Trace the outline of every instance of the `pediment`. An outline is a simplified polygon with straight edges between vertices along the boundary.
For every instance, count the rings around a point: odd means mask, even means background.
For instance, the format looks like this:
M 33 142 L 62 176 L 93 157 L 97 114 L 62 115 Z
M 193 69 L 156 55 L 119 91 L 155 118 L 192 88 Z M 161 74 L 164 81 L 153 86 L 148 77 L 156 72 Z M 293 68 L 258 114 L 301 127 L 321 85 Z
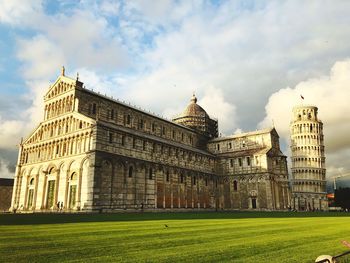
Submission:
M 93 126 L 97 122 L 93 119 L 78 113 L 73 113 L 71 114 L 64 115 L 58 118 L 49 120 L 49 121 L 42 122 L 33 130 L 31 134 L 23 143 L 28 144 L 38 143 L 42 141 L 46 141 L 58 137 L 73 134 L 81 130 L 89 128 Z
M 45 95 L 44 98 L 44 100 L 48 100 L 67 92 L 68 92 L 75 89 L 77 87 L 82 87 L 83 85 L 83 83 L 78 80 L 67 77 L 68 76 L 60 75 L 55 82 L 49 89 Z

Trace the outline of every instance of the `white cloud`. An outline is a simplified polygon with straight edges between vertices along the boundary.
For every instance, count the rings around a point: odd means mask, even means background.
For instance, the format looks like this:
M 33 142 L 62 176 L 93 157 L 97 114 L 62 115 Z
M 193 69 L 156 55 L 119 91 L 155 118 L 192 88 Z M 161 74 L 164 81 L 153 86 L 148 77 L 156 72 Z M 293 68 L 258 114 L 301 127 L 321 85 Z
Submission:
M 117 16 L 120 12 L 120 2 L 113 1 L 109 0 L 106 0 L 102 1 L 98 9 L 99 11 L 108 16 Z
M 151 5 L 148 1 L 142 0 L 137 0 L 128 3 L 128 8 L 131 10 L 135 10 L 135 9 L 141 13 L 144 17 L 152 22 L 159 22 L 163 20 L 168 15 L 171 10 L 171 8 L 173 5 L 173 1 L 171 0 L 153 0 Z
M 211 87 L 206 89 L 203 97 L 198 102 L 207 112 L 210 116 L 219 119 L 219 125 L 223 125 L 223 128 L 219 130 L 226 135 L 232 134 L 233 130 L 237 125 L 236 112 L 235 106 L 231 104 L 226 101 L 224 96 L 222 90 L 217 88 Z
M 67 62 L 71 65 L 78 67 L 88 67 L 100 71 L 106 71 L 110 72 L 126 66 L 128 62 L 127 51 L 123 46 L 117 34 L 109 26 L 106 20 L 102 17 L 85 10 L 77 10 L 71 16 L 59 15 L 49 19 L 47 23 L 38 29 L 43 31 L 49 39 L 55 42 L 65 56 Z
M 284 139 L 289 142 L 290 133 L 289 132 L 289 126 L 292 115 L 292 110 L 293 106 L 301 104 L 300 93 L 305 99 L 304 104 L 316 105 L 319 109 L 319 118 L 324 122 L 324 131 L 327 162 L 331 173 L 339 169 L 350 171 L 350 165 L 347 157 L 350 157 L 350 138 L 349 134 L 350 128 L 350 116 L 348 113 L 350 110 L 349 97 L 350 99 L 350 60 L 345 60 L 335 63 L 331 70 L 329 75 L 311 79 L 299 83 L 293 88 L 288 88 L 282 89 L 271 95 L 265 108 L 266 112 L 266 116 L 263 121 L 259 124 L 260 127 L 267 126 L 273 118 L 277 130 Z
M 41 14 L 42 4 L 42 0 L 33 0 L 29 1 L 15 0 L 0 0 L 0 22 L 16 25 L 24 25 L 28 23 L 32 23 L 33 19 L 35 20 L 36 15 Z
M 10 24 L 12 29 L 29 28 L 28 33 L 16 32 L 18 41 L 17 50 L 18 59 L 23 63 L 22 72 L 29 89 L 26 98 L 31 99 L 33 104 L 25 113 L 24 123 L 29 119 L 36 125 L 40 119 L 42 111 L 42 95 L 48 87 L 48 82 L 57 76 L 63 62 L 70 73 L 80 71 L 81 79 L 88 87 L 128 101 L 171 118 L 182 111 L 188 103 L 194 90 L 201 104 L 211 115 L 219 117 L 219 128 L 226 134 L 241 130 L 248 131 L 256 128 L 256 123 L 265 117 L 263 108 L 269 98 L 269 104 L 290 107 L 294 101 L 287 101 L 283 104 L 279 103 L 279 96 L 293 96 L 295 89 L 278 89 L 289 86 L 293 87 L 303 80 L 315 78 L 317 85 L 321 85 L 319 76 L 325 75 L 333 63 L 343 59 L 349 54 L 350 30 L 349 1 L 332 1 L 312 2 L 291 0 L 254 2 L 224 1 L 216 3 L 209 1 L 157 1 L 149 4 L 145 1 L 130 2 L 94 1 L 85 0 L 76 5 L 65 2 L 69 5 L 49 15 L 44 12 L 40 1 L 0 1 L 0 22 Z M 328 118 L 324 106 L 319 105 L 321 118 L 337 123 L 339 132 L 344 135 L 348 127 L 336 119 L 348 120 L 339 115 Z M 263 125 L 270 128 L 272 116 L 279 132 L 283 134 L 286 120 L 269 115 Z M 334 140 L 328 147 L 330 152 L 343 147 L 344 143 Z M 324 95 L 331 99 L 334 94 Z M 304 93 L 307 99 L 310 94 Z
M 13 149 L 17 146 L 15 145 L 20 143 L 19 138 L 23 135 L 23 131 L 25 128 L 25 123 L 21 121 L 11 120 L 4 120 L 0 115 L 0 139 L 1 137 L 0 144 L 0 148 L 6 148 Z
M 66 60 L 63 52 L 55 42 L 51 40 L 47 37 L 43 35 L 37 35 L 30 39 L 18 39 L 18 50 L 17 57 L 23 61 L 22 71 L 25 78 L 30 80 L 35 79 L 46 79 L 54 75 L 61 66 L 65 64 Z
M 31 104 L 26 110 L 18 114 L 17 120 L 5 119 L 4 113 L 0 129 L 1 147 L 12 149 L 11 143 L 19 141 L 20 136 L 28 136 L 32 129 L 42 121 L 43 115 L 43 96 L 48 89 L 50 83 L 58 74 L 62 65 L 66 66 L 69 75 L 71 69 L 79 67 L 88 67 L 90 75 L 86 74 L 89 83 L 96 71 L 109 72 L 125 66 L 128 62 L 127 52 L 121 44 L 116 33 L 111 30 L 106 20 L 101 16 L 95 15 L 87 9 L 83 10 L 77 9 L 68 14 L 57 14 L 50 16 L 45 14 L 40 1 L 33 2 L 31 5 L 24 3 L 23 6 L 17 2 L 6 1 L 0 5 L 0 14 L 7 13 L 7 17 L 1 16 L 0 21 L 10 23 L 15 27 L 24 25 L 36 32 L 27 36 L 17 35 L 17 41 L 16 45 L 17 57 L 21 62 L 21 75 L 28 89 L 23 96 Z M 30 21 L 16 20 L 20 15 L 32 17 Z M 93 88 L 101 88 L 103 82 L 95 83 Z M 105 2 L 105 9 L 109 2 Z
M 0 158 L 0 178 L 12 178 L 10 179 L 14 178 L 14 172 L 12 171 L 10 171 L 9 166 L 10 165 L 9 162 Z
M 154 111 L 170 113 L 185 106 L 192 91 L 196 91 L 199 99 L 209 85 L 221 90 L 227 102 L 237 109 L 234 116 L 236 127 L 244 130 L 255 129 L 257 122 L 263 118 L 263 108 L 270 94 L 287 85 L 294 85 L 304 79 L 318 76 L 326 71 L 335 60 L 343 58 L 350 50 L 343 44 L 345 39 L 350 40 L 350 30 L 341 25 L 342 37 L 335 29 L 339 26 L 338 15 L 348 20 L 344 10 L 350 7 L 346 2 L 338 5 L 328 2 L 317 5 L 306 2 L 288 1 L 283 2 L 271 1 L 253 8 L 242 9 L 235 1 L 222 3 L 218 8 L 207 9 L 207 3 L 200 3 L 193 9 L 177 19 L 178 25 L 174 28 L 170 25 L 164 32 L 155 35 L 153 45 L 142 54 L 141 62 L 138 66 L 143 69 L 142 73 L 133 77 L 128 83 L 129 98 L 141 105 L 151 107 Z M 225 126 L 228 122 L 219 120 L 219 126 L 226 131 L 233 127 Z M 173 12 L 170 12 L 164 23 L 172 19 Z M 327 22 L 321 17 L 332 17 Z M 300 21 L 300 12 L 306 20 Z M 272 126 L 270 121 L 268 127 Z

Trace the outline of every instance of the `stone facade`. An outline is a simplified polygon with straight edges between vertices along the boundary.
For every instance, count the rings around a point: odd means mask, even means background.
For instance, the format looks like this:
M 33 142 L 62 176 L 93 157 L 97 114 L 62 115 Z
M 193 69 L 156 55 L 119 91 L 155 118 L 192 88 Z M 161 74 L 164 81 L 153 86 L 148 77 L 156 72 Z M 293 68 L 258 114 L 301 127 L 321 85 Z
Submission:
M 288 173 L 286 156 L 280 151 L 279 138 L 275 128 L 240 134 L 222 138 L 216 138 L 208 142 L 208 150 L 216 156 L 216 164 L 215 171 L 219 178 L 224 178 L 225 183 L 223 184 L 222 193 L 223 202 L 225 208 L 240 209 L 253 209 L 258 208 L 263 209 L 274 210 L 287 209 L 289 205 L 290 195 L 288 184 Z
M 318 108 L 314 106 L 303 106 L 293 107 L 293 119 L 290 127 L 291 131 L 292 175 L 292 190 L 293 194 L 292 205 L 295 210 L 328 210 L 328 204 L 326 194 L 326 180 L 325 157 L 325 152 L 323 130 L 323 125 L 322 121 L 318 119 Z
M 12 179 L 10 179 L 0 178 L 0 212 L 4 212 L 8 211 L 11 205 L 11 199 L 13 187 L 14 180 Z
M 127 209 L 149 210 L 170 209 L 267 209 L 271 210 L 286 209 L 289 204 L 286 157 L 280 152 L 277 131 L 271 129 L 234 136 L 217 138 L 217 121 L 210 118 L 193 97 L 187 111 L 172 121 L 164 119 L 121 102 L 86 89 L 79 80 L 66 77 L 63 71 L 44 97 L 45 104 L 44 119 L 26 140 L 21 143 L 16 171 L 11 210 L 24 211 L 56 211 L 60 208 L 64 211 L 115 211 Z

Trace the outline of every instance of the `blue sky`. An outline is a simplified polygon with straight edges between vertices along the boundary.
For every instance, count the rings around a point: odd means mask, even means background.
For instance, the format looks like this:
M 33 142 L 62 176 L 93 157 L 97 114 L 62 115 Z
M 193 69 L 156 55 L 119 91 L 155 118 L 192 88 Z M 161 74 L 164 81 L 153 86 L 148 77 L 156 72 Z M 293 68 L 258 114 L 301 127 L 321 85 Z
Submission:
M 349 112 L 350 82 L 350 15 L 350 2 L 338 0 L 328 1 L 204 1 L 173 1 L 169 0 L 155 1 L 114 1 L 110 0 L 88 1 L 0 0 L 0 177 L 12 177 L 16 161 L 17 145 L 21 137 L 26 137 L 43 118 L 43 96 L 51 83 L 58 77 L 61 65 L 65 65 L 67 74 L 73 77 L 79 72 L 80 78 L 87 87 L 126 101 L 169 118 L 182 111 L 194 91 L 197 95 L 199 104 L 205 108 L 211 116 L 219 119 L 220 132 L 227 135 L 238 132 L 270 127 L 273 120 L 284 146 L 284 152 L 288 155 L 289 127 L 292 107 L 300 102 L 300 94 L 304 95 L 306 104 L 314 104 L 319 107 L 320 117 L 325 123 L 325 137 L 327 153 L 327 164 L 329 175 L 350 171 L 350 165 L 347 161 L 350 157 L 350 117 L 343 112 Z

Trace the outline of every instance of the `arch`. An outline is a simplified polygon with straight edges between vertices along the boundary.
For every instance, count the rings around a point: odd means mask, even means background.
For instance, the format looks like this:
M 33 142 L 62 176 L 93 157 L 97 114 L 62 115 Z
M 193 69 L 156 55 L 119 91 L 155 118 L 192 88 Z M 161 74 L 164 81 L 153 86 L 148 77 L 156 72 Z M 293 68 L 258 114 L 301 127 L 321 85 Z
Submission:
M 133 177 L 134 169 L 135 168 L 131 165 L 130 164 L 128 171 L 128 177 L 131 178 Z
M 236 191 L 238 190 L 238 184 L 237 180 L 234 180 L 233 183 L 233 190 Z
M 47 175 L 53 174 L 56 170 L 56 167 L 53 165 L 50 166 L 52 167 L 49 166 L 47 171 Z
M 148 179 L 152 180 L 153 178 L 153 169 L 154 168 L 150 167 L 148 173 Z
M 32 186 L 34 185 L 35 178 L 33 176 L 29 181 L 29 185 Z
M 70 175 L 70 179 L 69 177 L 70 181 L 74 181 L 77 180 L 78 176 L 76 172 L 74 172 Z

